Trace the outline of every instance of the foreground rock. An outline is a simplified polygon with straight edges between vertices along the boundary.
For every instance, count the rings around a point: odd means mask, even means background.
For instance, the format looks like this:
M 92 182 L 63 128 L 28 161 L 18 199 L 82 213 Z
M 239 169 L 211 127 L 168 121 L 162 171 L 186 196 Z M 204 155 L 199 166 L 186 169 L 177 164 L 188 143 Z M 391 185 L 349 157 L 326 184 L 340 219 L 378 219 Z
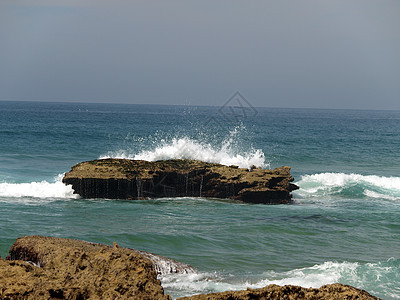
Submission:
M 371 295 L 365 291 L 349 286 L 341 284 L 331 284 L 329 285 L 325 285 L 318 289 L 287 285 L 287 286 L 270 285 L 260 289 L 249 289 L 242 291 L 231 291 L 219 293 L 205 294 L 188 297 L 179 298 L 178 300 L 248 300 L 252 300 L 256 299 L 263 300 L 276 300 L 280 299 L 291 300 L 311 300 L 324 299 L 329 300 L 333 299 L 360 300 L 373 300 L 378 298 Z
M 41 299 L 59 298 L 64 299 L 86 299 L 90 298 L 97 299 L 170 299 L 169 295 L 165 295 L 157 276 L 156 269 L 160 272 L 179 272 L 186 273 L 194 271 L 192 267 L 153 254 L 120 247 L 116 244 L 112 247 L 100 244 L 96 244 L 83 241 L 39 236 L 28 236 L 17 239 L 12 247 L 6 260 L 0 260 L 0 286 L 3 290 L 2 299 L 16 299 L 20 298 Z M 160 264 L 154 265 L 148 256 Z
M 70 172 L 66 173 L 63 179 L 64 183 L 72 186 L 76 193 L 85 198 L 136 199 L 167 197 L 194 197 L 229 198 L 251 203 L 265 203 L 270 204 L 287 203 L 291 201 L 291 192 L 299 187 L 292 184 L 293 178 L 290 173 L 290 167 L 283 167 L 272 170 L 267 170 L 259 168 L 243 169 L 236 166 L 228 166 L 192 160 L 171 160 L 151 162 L 139 160 L 115 159 L 104 159 L 79 163 L 73 167 Z

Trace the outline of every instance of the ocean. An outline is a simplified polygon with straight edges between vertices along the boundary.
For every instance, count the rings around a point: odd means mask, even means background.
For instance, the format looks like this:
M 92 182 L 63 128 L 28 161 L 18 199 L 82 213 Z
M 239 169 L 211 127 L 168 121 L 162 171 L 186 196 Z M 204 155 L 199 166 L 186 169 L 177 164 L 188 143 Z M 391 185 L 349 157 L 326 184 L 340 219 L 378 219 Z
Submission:
M 0 107 L 0 256 L 5 257 L 16 238 L 26 235 L 40 235 L 79 239 L 108 244 L 115 242 L 122 246 L 150 252 L 190 264 L 198 270 L 196 274 L 165 275 L 160 278 L 165 291 L 175 297 L 210 292 L 262 287 L 269 284 L 292 284 L 310 288 L 337 282 L 354 286 L 384 299 L 400 299 L 400 111 L 255 108 L 247 105 L 213 107 L 71 103 L 11 102 L 2 101 Z M 253 165 L 270 168 L 288 165 L 300 189 L 293 192 L 293 205 L 253 205 L 225 199 L 171 198 L 141 200 L 83 199 L 74 194 L 72 188 L 61 183 L 62 176 L 76 163 L 106 157 L 158 160 L 173 158 L 190 158 L 249 168 Z

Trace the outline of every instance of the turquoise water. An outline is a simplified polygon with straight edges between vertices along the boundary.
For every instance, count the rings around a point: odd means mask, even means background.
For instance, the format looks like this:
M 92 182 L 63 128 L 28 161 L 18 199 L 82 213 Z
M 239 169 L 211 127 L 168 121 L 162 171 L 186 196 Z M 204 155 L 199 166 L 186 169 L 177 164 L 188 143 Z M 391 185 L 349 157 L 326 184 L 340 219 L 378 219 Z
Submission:
M 166 275 L 161 278 L 164 288 L 174 297 L 206 292 L 264 286 L 271 283 L 319 287 L 324 284 L 338 282 L 362 288 L 383 299 L 400 299 L 400 154 L 400 111 L 303 110 L 257 108 L 257 114 L 229 115 L 211 107 L 48 103 L 0 102 L 0 255 L 4 257 L 17 237 L 34 234 L 74 238 L 109 244 L 115 241 L 121 245 L 160 254 L 193 265 L 199 273 L 187 275 Z M 294 193 L 294 205 L 251 205 L 228 200 L 180 198 L 129 201 L 79 198 L 59 180 L 77 162 L 101 157 L 121 157 L 151 160 L 173 158 L 196 158 L 244 167 L 255 165 L 273 168 L 288 164 L 300 189 Z

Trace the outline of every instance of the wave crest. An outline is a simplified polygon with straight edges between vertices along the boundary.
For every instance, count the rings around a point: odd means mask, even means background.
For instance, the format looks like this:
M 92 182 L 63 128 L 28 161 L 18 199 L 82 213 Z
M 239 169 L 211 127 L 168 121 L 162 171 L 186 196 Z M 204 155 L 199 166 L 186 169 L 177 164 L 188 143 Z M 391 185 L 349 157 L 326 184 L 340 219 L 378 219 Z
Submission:
M 352 198 L 359 197 L 377 198 L 391 200 L 400 200 L 400 177 L 388 177 L 372 175 L 368 175 L 337 173 L 318 173 L 320 174 L 307 175 L 303 175 L 300 180 L 296 184 L 301 188 L 294 194 L 304 197 L 328 197 L 332 196 Z
M 48 198 L 75 199 L 79 197 L 73 190 L 71 185 L 64 185 L 61 180 L 62 180 L 63 174 L 61 174 L 56 177 L 55 182 L 50 182 L 46 181 L 25 183 L 0 183 L 0 197 L 17 198 L 27 197 L 34 198 Z

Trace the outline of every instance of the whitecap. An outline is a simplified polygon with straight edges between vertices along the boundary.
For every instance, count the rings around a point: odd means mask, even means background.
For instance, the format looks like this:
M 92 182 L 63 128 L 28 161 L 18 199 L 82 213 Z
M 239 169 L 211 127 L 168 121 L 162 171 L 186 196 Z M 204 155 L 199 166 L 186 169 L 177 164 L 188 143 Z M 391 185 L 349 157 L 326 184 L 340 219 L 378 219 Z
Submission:
M 7 198 L 37 198 L 68 199 L 75 199 L 79 197 L 73 190 L 71 185 L 66 185 L 62 183 L 62 178 L 64 174 L 59 174 L 54 180 L 54 182 L 49 182 L 44 180 L 39 182 L 15 183 L 10 183 L 6 182 L 0 183 L 0 196 L 3 200 Z
M 301 179 L 296 184 L 301 188 L 294 194 L 303 198 L 317 198 L 338 197 L 345 197 L 349 198 L 356 197 L 360 198 L 364 197 L 377 198 L 391 200 L 400 200 L 400 177 L 389 177 L 373 175 L 369 175 L 338 173 L 317 173 L 319 174 L 305 175 L 301 176 Z

